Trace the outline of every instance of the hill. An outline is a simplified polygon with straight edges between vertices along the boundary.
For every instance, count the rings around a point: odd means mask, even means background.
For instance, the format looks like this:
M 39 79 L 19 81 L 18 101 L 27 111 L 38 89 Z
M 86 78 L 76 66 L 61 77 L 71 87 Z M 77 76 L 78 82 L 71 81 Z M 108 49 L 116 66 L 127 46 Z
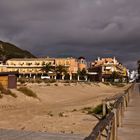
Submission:
M 0 59 L 5 60 L 12 58 L 35 58 L 35 56 L 28 51 L 24 50 L 23 50 L 19 48 L 13 44 L 6 42 L 0 41 Z

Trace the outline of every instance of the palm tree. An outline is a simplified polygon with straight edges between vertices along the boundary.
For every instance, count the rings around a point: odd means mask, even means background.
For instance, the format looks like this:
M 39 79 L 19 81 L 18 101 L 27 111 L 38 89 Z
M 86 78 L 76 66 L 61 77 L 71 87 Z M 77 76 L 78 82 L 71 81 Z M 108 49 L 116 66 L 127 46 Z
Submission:
M 80 68 L 77 72 L 78 78 L 78 82 L 81 76 L 82 80 L 84 78 L 87 82 L 87 73 L 86 69 L 82 69 L 81 71 Z
M 119 79 L 120 78 L 118 73 L 115 71 L 114 71 L 111 76 L 112 83 L 113 81 L 114 83 L 115 79 Z
M 59 74 L 62 79 L 64 79 L 64 77 L 63 77 L 67 72 L 67 71 L 66 67 L 62 65 L 58 65 L 57 67 L 56 65 L 55 71 L 58 75 Z
M 42 70 L 44 73 L 44 70 L 47 74 L 48 72 L 53 70 L 51 64 L 49 63 L 45 65 L 43 65 Z

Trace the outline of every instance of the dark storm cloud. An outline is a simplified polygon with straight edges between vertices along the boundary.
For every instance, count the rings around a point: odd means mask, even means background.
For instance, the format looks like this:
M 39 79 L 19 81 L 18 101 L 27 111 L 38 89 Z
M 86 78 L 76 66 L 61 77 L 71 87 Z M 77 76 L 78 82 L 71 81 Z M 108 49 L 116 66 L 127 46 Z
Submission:
M 77 56 L 82 55 L 86 57 L 91 60 L 96 58 L 98 56 L 105 57 L 109 56 L 110 57 L 115 56 L 118 58 L 128 66 L 133 66 L 135 61 L 139 59 L 140 45 L 140 4 L 140 0 L 27 0 L 1 0 L 0 9 L 0 18 L 1 16 L 0 25 L 0 38 L 4 40 L 13 42 L 25 49 L 30 50 L 35 54 L 39 56 L 43 55 L 56 56 Z

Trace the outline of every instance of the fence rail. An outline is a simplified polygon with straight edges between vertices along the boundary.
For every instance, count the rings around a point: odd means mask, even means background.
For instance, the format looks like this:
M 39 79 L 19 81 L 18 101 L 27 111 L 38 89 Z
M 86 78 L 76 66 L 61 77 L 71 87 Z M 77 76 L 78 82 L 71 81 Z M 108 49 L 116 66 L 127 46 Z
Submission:
M 124 115 L 124 111 L 126 110 L 126 106 L 127 107 L 133 92 L 135 84 L 132 84 L 125 92 L 117 97 L 110 98 L 103 101 L 103 119 L 101 119 L 93 129 L 91 133 L 88 137 L 85 138 L 85 140 L 117 140 L 117 129 L 118 127 L 122 127 L 122 119 Z M 110 108 L 108 107 L 110 103 L 110 101 L 112 105 L 109 113 L 107 115 L 106 112 L 106 108 Z

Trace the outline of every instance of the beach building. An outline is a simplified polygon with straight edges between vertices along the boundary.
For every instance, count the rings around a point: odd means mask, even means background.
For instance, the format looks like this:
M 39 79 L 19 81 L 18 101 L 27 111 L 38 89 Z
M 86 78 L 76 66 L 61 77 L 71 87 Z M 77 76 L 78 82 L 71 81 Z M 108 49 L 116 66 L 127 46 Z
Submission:
M 6 65 L 5 66 L 9 72 L 12 71 L 17 71 L 19 74 L 19 76 L 33 77 L 42 75 L 43 74 L 42 67 L 47 64 L 51 64 L 49 65 L 54 66 L 54 61 L 55 63 L 54 59 L 50 58 L 21 58 L 23 59 L 19 58 L 14 58 L 16 59 L 11 59 L 6 61 Z
M 10 89 L 18 87 L 17 86 L 17 74 L 19 73 L 15 72 L 0 72 L 0 82 L 4 88 L 10 88 Z
M 89 70 L 89 74 L 93 75 L 92 76 L 92 78 L 93 78 L 97 81 L 101 81 L 103 82 L 108 81 L 112 81 L 112 80 L 116 82 L 122 80 L 122 81 L 126 81 L 127 79 L 127 71 L 126 67 L 124 67 L 121 63 L 117 61 L 115 57 L 113 58 L 99 58 L 91 63 L 91 68 Z
M 49 64 L 53 70 L 47 73 L 49 77 L 55 79 L 57 78 L 59 74 L 54 72 L 57 66 L 62 66 L 67 70 L 67 74 L 70 80 L 72 80 L 75 75 L 76 75 L 78 70 L 80 69 L 81 71 L 83 68 L 87 69 L 86 63 L 85 59 L 82 58 L 78 59 L 70 57 L 71 58 L 52 58 L 46 57 L 48 58 L 16 58 L 8 60 L 7 60 L 5 65 L 1 64 L 0 67 L 0 71 L 7 71 L 9 72 L 16 71 L 18 72 L 20 77 L 24 76 L 28 77 L 32 77 L 36 78 L 37 76 L 42 77 L 40 76 L 46 74 L 46 73 L 43 69 L 44 66 Z M 64 76 L 61 77 L 64 79 Z

